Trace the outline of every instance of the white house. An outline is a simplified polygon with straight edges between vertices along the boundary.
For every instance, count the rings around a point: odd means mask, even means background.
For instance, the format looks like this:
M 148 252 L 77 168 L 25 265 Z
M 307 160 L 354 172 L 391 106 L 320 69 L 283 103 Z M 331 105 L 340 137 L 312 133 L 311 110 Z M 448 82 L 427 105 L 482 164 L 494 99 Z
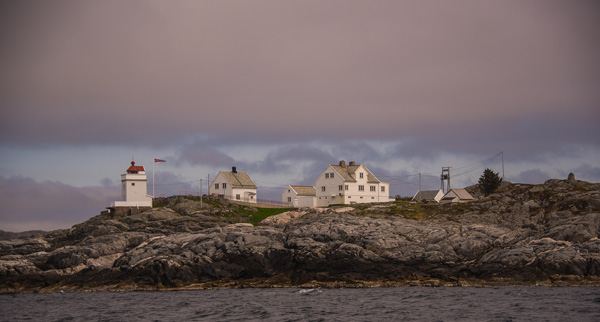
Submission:
M 122 195 L 123 201 L 115 201 L 110 203 L 110 208 L 121 207 L 134 207 L 138 208 L 143 207 L 152 207 L 152 196 L 147 195 L 147 179 L 145 170 L 143 166 L 136 166 L 133 160 L 130 167 L 126 171 L 126 173 L 121 175 L 122 189 Z
M 474 199 L 470 193 L 469 193 L 464 189 L 451 189 L 450 191 L 446 193 L 442 199 L 441 198 L 440 203 L 459 203 L 473 201 Z
M 237 172 L 236 167 L 232 167 L 232 171 L 220 171 L 211 184 L 211 195 L 220 195 L 227 199 L 236 200 L 253 203 L 257 202 L 256 198 L 257 194 L 257 187 L 255 184 L 246 172 Z
M 294 207 L 316 207 L 316 190 L 314 186 L 307 186 L 289 185 L 282 194 L 282 201 L 284 204 L 288 204 Z
M 440 202 L 444 195 L 443 191 L 441 189 L 439 190 L 434 190 L 418 191 L 412 199 L 413 200 L 420 201 L 422 200 L 427 201 L 431 201 Z
M 317 205 L 319 207 L 325 207 L 330 205 L 339 204 L 371 203 L 378 202 L 388 202 L 392 200 L 389 196 L 389 184 L 378 180 L 364 165 L 356 165 L 354 161 L 350 161 L 348 165 L 343 160 L 337 165 L 329 165 L 315 181 Z

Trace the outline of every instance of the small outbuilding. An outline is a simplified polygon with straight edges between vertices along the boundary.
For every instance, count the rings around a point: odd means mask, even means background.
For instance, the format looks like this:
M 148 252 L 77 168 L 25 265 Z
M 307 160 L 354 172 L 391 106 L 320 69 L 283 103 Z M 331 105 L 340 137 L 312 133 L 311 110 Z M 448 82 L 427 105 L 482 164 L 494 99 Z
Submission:
M 412 200 L 417 201 L 431 201 L 440 202 L 444 195 L 443 191 L 441 189 L 439 190 L 434 190 L 418 191 L 412 199 Z
M 440 203 L 460 203 L 473 201 L 474 199 L 472 195 L 464 189 L 451 189 L 450 191 L 446 193 L 440 201 Z
M 316 207 L 316 188 L 313 186 L 309 186 L 289 185 L 286 189 L 282 194 L 282 202 L 296 208 L 303 207 Z

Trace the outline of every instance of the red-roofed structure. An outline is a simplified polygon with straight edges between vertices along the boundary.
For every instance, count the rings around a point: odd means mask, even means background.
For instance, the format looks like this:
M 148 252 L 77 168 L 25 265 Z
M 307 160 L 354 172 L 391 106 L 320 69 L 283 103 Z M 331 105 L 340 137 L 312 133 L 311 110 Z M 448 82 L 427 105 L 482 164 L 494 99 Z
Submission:
M 131 166 L 125 171 L 128 173 L 129 173 L 133 174 L 138 173 L 141 171 L 145 171 L 145 168 L 142 166 L 135 166 L 135 162 L 133 161 L 131 161 Z

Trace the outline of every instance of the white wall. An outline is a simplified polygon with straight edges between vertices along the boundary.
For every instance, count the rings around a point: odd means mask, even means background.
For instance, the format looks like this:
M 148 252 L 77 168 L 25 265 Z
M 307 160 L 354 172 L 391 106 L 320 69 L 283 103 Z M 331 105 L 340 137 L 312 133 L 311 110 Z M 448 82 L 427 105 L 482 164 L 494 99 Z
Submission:
M 145 172 L 141 172 L 136 174 L 132 174 L 128 173 L 121 175 L 122 187 L 122 192 L 124 201 L 132 202 L 141 201 L 151 201 L 152 197 L 147 195 L 147 181 Z
M 356 182 L 344 182 L 341 176 L 330 166 L 318 177 L 315 184 L 317 191 L 317 207 L 325 207 L 334 204 L 347 204 L 362 203 L 385 202 L 392 201 L 389 197 L 389 184 L 381 182 L 379 183 L 367 183 L 367 176 L 368 170 L 362 165 L 356 169 L 355 174 Z M 326 173 L 335 172 L 334 178 L 326 178 Z M 363 186 L 364 190 L 359 190 L 359 186 Z M 323 186 L 325 186 L 325 192 L 321 191 Z M 339 185 L 342 185 L 342 191 L 339 190 Z M 360 173 L 363 173 L 363 178 L 360 178 Z M 385 191 L 380 191 L 383 186 Z M 374 187 L 374 191 L 371 191 L 371 187 Z M 347 184 L 348 190 L 344 189 Z M 342 196 L 338 195 L 342 192 Z
M 344 185 L 342 176 L 330 166 L 328 166 L 315 181 L 316 195 L 316 201 L 318 207 L 326 207 L 332 204 L 343 204 L 343 196 L 340 196 L 340 194 L 344 195 L 345 191 L 343 185 Z M 338 189 L 341 184 L 342 186 L 342 190 Z M 330 177 L 333 172 L 333 178 Z M 323 187 L 325 187 L 325 191 L 323 191 Z
M 312 196 L 299 196 L 292 188 L 288 186 L 282 194 L 282 202 L 285 204 L 289 203 L 290 206 L 299 208 L 302 207 L 316 207 L 317 205 L 316 201 L 316 197 Z
M 231 184 L 227 181 L 224 175 L 220 171 L 211 184 L 211 195 L 223 195 L 226 199 L 237 200 L 248 202 L 256 203 L 257 195 L 256 197 L 257 191 L 256 189 L 251 189 L 233 188 Z M 237 199 L 237 194 L 241 195 L 239 199 Z M 223 189 L 224 182 L 226 185 L 225 189 Z M 216 188 L 216 184 L 218 184 L 218 188 Z

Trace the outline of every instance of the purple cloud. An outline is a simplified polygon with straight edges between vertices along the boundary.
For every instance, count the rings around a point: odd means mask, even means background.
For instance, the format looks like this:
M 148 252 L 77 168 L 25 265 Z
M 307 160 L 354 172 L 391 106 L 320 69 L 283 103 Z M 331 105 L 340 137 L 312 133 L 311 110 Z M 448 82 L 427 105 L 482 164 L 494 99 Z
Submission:
M 47 230 L 66 228 L 97 215 L 108 206 L 111 201 L 120 200 L 121 192 L 119 187 L 75 187 L 58 182 L 47 181 L 39 182 L 27 177 L 12 177 L 8 178 L 0 177 L 0 202 L 4 205 L 0 215 L 0 225 L 6 231 L 20 231 L 36 229 Z

